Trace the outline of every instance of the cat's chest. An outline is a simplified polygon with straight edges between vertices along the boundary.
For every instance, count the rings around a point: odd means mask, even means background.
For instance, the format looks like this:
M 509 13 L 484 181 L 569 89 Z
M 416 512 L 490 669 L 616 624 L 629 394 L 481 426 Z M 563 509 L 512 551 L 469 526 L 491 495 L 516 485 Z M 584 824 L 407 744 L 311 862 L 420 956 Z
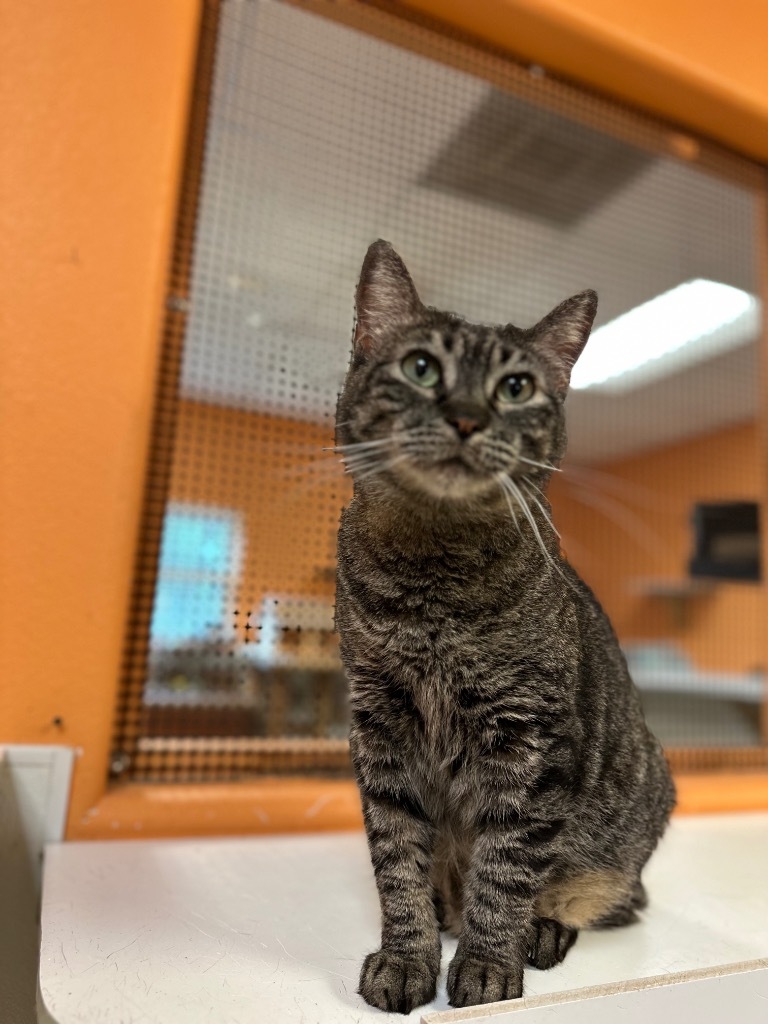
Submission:
M 362 663 L 408 689 L 425 720 L 455 718 L 460 711 L 460 691 L 479 677 L 497 677 L 513 651 L 526 647 L 526 621 L 521 609 L 506 599 L 499 589 L 475 587 L 469 583 L 458 591 L 436 572 L 431 578 L 416 580 L 411 587 L 400 580 L 393 592 L 381 579 L 340 603 L 340 633 L 345 664 L 352 669 Z
M 341 628 L 363 631 L 387 658 L 403 656 L 405 661 L 443 659 L 466 652 L 468 646 L 493 633 L 507 631 L 515 626 L 521 611 L 514 597 L 515 587 L 509 567 L 499 562 L 488 562 L 481 557 L 456 559 L 436 557 L 408 559 L 376 549 L 357 552 L 340 573 Z
M 505 685 L 495 658 L 474 631 L 443 623 L 430 630 L 422 623 L 413 630 L 395 624 L 389 641 L 375 657 L 379 667 L 378 679 L 386 694 L 386 703 L 395 713 L 401 739 L 418 761 L 422 758 L 433 768 L 437 761 L 446 767 L 473 743 L 473 715 L 468 710 L 465 699 L 467 692 L 473 691 L 478 681 L 496 680 L 499 688 Z
M 518 616 L 508 608 L 503 614 L 494 610 L 477 607 L 465 612 L 445 605 L 425 603 L 424 607 L 401 611 L 397 614 L 378 616 L 374 626 L 368 625 L 365 634 L 369 650 L 388 676 L 399 679 L 411 688 L 417 703 L 429 706 L 440 700 L 434 695 L 437 688 L 454 696 L 468 683 L 478 676 L 494 670 L 503 650 L 515 645 Z

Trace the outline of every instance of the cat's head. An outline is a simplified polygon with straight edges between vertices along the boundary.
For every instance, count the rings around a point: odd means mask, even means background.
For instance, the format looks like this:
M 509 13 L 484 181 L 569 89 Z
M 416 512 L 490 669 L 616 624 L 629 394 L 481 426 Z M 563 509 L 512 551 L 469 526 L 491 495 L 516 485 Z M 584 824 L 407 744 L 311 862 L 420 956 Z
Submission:
M 532 328 L 523 329 L 510 324 L 498 326 L 469 324 L 458 316 L 423 306 L 404 264 L 389 243 L 380 240 L 371 245 L 364 261 L 356 296 L 356 322 L 351 361 L 337 410 L 337 443 L 358 486 L 366 481 L 402 490 L 403 494 L 472 503 L 498 497 L 511 484 L 525 487 L 546 477 L 565 452 L 564 402 L 573 366 L 587 340 L 597 308 L 597 295 L 587 290 L 565 301 Z

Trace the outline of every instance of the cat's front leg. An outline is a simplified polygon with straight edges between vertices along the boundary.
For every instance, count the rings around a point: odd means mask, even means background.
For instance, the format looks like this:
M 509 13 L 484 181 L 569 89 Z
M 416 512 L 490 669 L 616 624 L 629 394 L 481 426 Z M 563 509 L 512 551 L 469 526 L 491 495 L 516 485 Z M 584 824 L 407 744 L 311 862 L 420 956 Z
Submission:
M 480 801 L 474 824 L 476 837 L 465 883 L 464 924 L 457 950 L 448 972 L 448 994 L 451 1005 L 458 1007 L 518 998 L 523 993 L 523 974 L 530 930 L 536 899 L 552 873 L 557 837 L 562 827 L 562 819 L 546 819 L 519 811 L 520 802 L 509 793 L 488 790 Z
M 434 998 L 440 965 L 441 947 L 430 873 L 435 831 L 413 790 L 405 767 L 388 737 L 353 729 L 352 755 L 362 799 L 365 824 L 381 907 L 382 923 L 381 949 L 367 956 L 362 967 L 359 991 L 368 1003 L 383 1010 L 405 1013 Z

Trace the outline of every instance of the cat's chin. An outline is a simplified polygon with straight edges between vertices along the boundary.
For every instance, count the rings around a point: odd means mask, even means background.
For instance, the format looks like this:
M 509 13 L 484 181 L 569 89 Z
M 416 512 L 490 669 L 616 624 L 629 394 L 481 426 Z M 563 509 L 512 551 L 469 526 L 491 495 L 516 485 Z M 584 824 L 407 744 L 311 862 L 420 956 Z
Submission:
M 472 504 L 492 494 L 500 493 L 498 483 L 487 474 L 478 472 L 469 467 L 459 458 L 444 461 L 427 467 L 406 463 L 397 467 L 397 474 L 409 490 L 417 492 L 438 500 Z

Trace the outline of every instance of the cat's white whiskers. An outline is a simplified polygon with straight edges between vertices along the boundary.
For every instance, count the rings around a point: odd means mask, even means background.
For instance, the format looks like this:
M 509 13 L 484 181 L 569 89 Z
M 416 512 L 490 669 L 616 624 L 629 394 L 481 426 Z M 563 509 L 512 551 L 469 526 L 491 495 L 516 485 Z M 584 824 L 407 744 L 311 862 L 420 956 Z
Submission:
M 369 449 L 360 449 L 355 451 L 337 452 L 335 454 L 340 457 L 340 461 L 354 461 L 358 459 L 375 458 L 385 455 L 388 447 L 392 447 L 392 445 L 387 446 L 382 446 Z
M 499 483 L 503 494 L 507 503 L 510 513 L 519 535 L 522 536 L 519 519 L 512 504 L 512 497 L 504 483 L 505 474 L 500 473 L 497 477 Z
M 561 468 L 533 460 L 518 454 L 516 457 L 518 461 L 522 462 L 535 467 L 555 472 L 564 472 Z
M 364 463 L 356 464 L 347 466 L 344 470 L 344 474 L 354 476 L 357 478 L 361 478 L 361 474 L 365 473 L 369 470 L 375 469 L 383 465 L 382 460 L 374 460 Z
M 587 467 L 568 463 L 564 468 L 565 480 L 578 486 L 591 488 L 593 490 L 607 489 L 622 497 L 657 511 L 659 506 L 658 494 L 645 486 L 630 482 L 613 474 Z
M 396 435 L 391 435 L 390 437 L 359 442 L 352 443 L 345 445 L 332 446 L 321 449 L 325 452 L 351 452 L 360 450 L 373 449 L 381 447 L 385 447 L 394 443 L 397 439 Z
M 338 460 L 345 468 L 344 472 L 349 475 L 358 475 L 362 472 L 378 467 L 382 461 L 397 444 L 397 439 L 394 435 L 388 438 L 375 441 L 357 443 L 349 446 L 340 446 L 333 449 L 334 453 L 341 456 Z
M 339 460 L 345 467 L 345 474 L 350 475 L 357 481 L 361 481 L 374 474 L 382 471 L 418 453 L 423 441 L 424 428 L 417 427 L 396 432 L 385 438 L 334 446 L 323 450 L 340 456 Z M 399 452 L 396 458 L 391 458 Z
M 405 454 L 389 459 L 358 475 L 354 475 L 354 479 L 355 483 L 359 483 L 380 472 L 390 469 L 407 458 Z
M 506 473 L 500 472 L 496 477 L 505 492 L 512 496 L 530 525 L 542 554 L 555 572 L 561 577 L 566 584 L 572 586 L 571 581 L 566 577 L 546 546 L 533 514 L 520 488 Z M 538 508 L 543 511 L 537 501 Z
M 391 453 L 391 449 L 381 449 L 381 450 L 369 452 L 349 453 L 342 456 L 338 461 L 348 467 L 358 466 L 366 463 L 379 461 Z
M 543 505 L 535 495 L 528 490 L 529 498 L 536 504 L 550 528 L 560 541 L 561 535 L 554 525 L 550 516 Z M 520 482 L 527 488 L 533 487 L 544 497 L 543 492 L 531 481 L 526 478 Z
M 506 483 L 519 505 L 524 515 L 528 521 L 533 531 L 540 549 L 547 559 L 552 562 L 551 555 L 547 549 L 535 519 L 526 501 L 523 493 L 513 479 L 506 475 Z
M 645 521 L 617 499 L 609 495 L 601 494 L 586 486 L 573 481 L 572 486 L 577 490 L 571 494 L 580 503 L 591 506 L 613 522 L 650 555 L 656 556 L 659 550 L 665 548 L 665 541 Z

